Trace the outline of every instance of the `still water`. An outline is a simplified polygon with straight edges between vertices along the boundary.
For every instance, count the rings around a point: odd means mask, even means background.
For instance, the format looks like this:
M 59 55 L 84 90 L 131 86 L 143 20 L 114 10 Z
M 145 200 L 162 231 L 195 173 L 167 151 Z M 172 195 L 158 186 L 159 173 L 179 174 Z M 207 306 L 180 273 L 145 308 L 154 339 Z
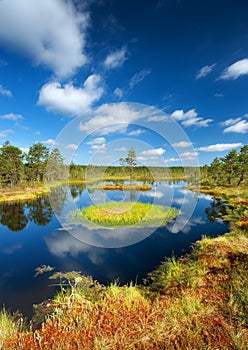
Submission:
M 32 304 L 37 304 L 53 296 L 56 290 L 46 273 L 35 277 L 35 268 L 44 265 L 54 266 L 55 271 L 80 271 L 84 274 L 90 275 L 105 285 L 116 279 L 121 284 L 131 281 L 142 283 L 142 279 L 160 263 L 165 257 L 180 256 L 188 252 L 194 242 L 200 239 L 202 235 L 214 237 L 223 234 L 229 230 L 228 226 L 222 222 L 221 215 L 225 206 L 209 196 L 193 192 L 183 187 L 186 183 L 182 182 L 175 183 L 161 182 L 153 184 L 153 188 L 150 192 L 134 193 L 115 191 L 94 191 L 84 186 L 73 186 L 54 189 L 50 197 L 41 197 L 31 202 L 26 202 L 5 203 L 0 205 L 0 305 L 12 311 L 18 310 L 28 317 L 32 316 Z M 107 200 L 129 200 L 154 203 L 164 205 L 170 205 L 181 210 L 181 213 L 174 222 L 157 228 L 142 236 L 142 230 L 137 230 L 137 236 L 141 235 L 133 244 L 125 246 L 114 244 L 114 248 L 105 248 L 103 243 L 92 245 L 83 237 L 91 234 L 81 227 L 82 239 L 78 240 L 76 236 L 61 228 L 61 218 L 69 201 L 74 203 L 75 207 L 80 208 Z M 193 209 L 190 218 L 185 219 L 189 207 Z M 49 199 L 53 201 L 53 208 L 51 207 Z

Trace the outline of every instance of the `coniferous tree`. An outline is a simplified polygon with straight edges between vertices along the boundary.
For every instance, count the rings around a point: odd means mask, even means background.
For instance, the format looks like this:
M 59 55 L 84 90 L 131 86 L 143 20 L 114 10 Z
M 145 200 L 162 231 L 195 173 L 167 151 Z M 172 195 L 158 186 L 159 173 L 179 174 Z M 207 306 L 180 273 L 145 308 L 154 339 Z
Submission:
M 133 177 L 133 169 L 135 165 L 137 165 L 136 161 L 137 157 L 136 158 L 136 153 L 133 147 L 131 147 L 131 148 L 128 152 L 128 154 L 126 158 L 120 158 L 120 162 L 124 165 L 127 165 L 129 167 L 130 175 L 130 183 L 132 183 Z
M 57 180 L 61 180 L 66 178 L 66 167 L 64 164 L 64 159 L 60 152 L 58 148 L 55 148 L 50 152 L 47 164 L 46 173 L 46 179 L 49 181 Z
M 247 174 L 248 172 L 248 145 L 246 145 L 241 148 L 238 158 L 238 164 L 237 166 L 239 175 L 239 179 L 237 185 L 238 186 L 243 182 L 245 178 L 245 174 Z
M 19 147 L 12 146 L 8 141 L 4 143 L 0 149 L 0 179 L 2 184 L 4 184 L 12 186 L 17 184 L 21 182 L 23 175 L 23 155 L 21 149 L 17 148 Z
M 219 158 L 217 156 L 210 165 L 210 166 L 209 170 L 211 175 L 214 182 L 214 185 L 217 185 L 220 179 L 220 175 L 222 174 L 223 168 L 223 164 Z
M 30 180 L 40 181 L 43 180 L 44 175 L 46 171 L 46 167 L 49 153 L 49 149 L 44 145 L 41 143 L 34 143 L 30 148 L 26 158 L 27 162 L 27 166 Z
M 224 167 L 223 169 L 226 174 L 227 174 L 228 184 L 231 185 L 232 183 L 232 181 L 235 176 L 235 172 L 237 168 L 238 158 L 238 154 L 236 150 L 231 150 L 224 158 L 220 159 L 223 161 Z

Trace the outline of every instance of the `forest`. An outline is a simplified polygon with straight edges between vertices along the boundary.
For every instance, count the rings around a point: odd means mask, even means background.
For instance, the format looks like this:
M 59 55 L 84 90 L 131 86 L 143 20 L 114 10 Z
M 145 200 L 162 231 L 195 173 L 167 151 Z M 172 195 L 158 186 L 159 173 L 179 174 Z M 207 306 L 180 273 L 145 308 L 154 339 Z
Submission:
M 64 164 L 64 160 L 57 147 L 51 150 L 41 143 L 34 143 L 29 149 L 27 153 L 23 153 L 21 149 L 12 145 L 7 140 L 0 149 L 0 187 L 12 187 L 19 184 L 36 183 L 41 183 L 45 180 L 49 181 L 66 179 L 69 173 L 70 180 L 75 181 L 116 180 L 128 180 L 130 171 L 129 166 L 122 163 L 118 166 L 79 165 L 72 163 L 69 166 Z M 244 145 L 239 152 L 233 149 L 223 157 L 216 157 L 210 165 L 201 166 L 200 169 L 180 166 L 168 167 L 159 167 L 133 166 L 132 171 L 132 177 L 138 181 L 151 181 L 166 179 L 183 179 L 190 183 L 194 183 L 200 180 L 202 186 L 239 186 L 247 182 L 248 166 L 248 145 Z

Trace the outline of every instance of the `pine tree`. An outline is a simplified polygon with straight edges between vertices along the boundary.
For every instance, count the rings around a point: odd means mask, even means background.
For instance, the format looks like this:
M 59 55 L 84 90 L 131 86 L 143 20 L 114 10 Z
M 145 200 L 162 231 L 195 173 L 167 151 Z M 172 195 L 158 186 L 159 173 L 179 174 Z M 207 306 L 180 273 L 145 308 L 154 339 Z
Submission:
M 3 145 L 0 150 L 0 179 L 3 184 L 10 184 L 10 186 L 12 186 L 21 182 L 24 173 L 23 168 L 23 157 L 21 149 L 17 147 L 13 146 L 7 141 Z
M 28 153 L 26 157 L 28 170 L 29 170 L 29 179 L 32 180 L 40 181 L 43 180 L 44 175 L 46 171 L 46 167 L 49 153 L 49 149 L 41 143 L 34 143 L 30 148 Z
M 136 164 L 137 166 L 136 159 L 136 153 L 133 147 L 131 147 L 131 148 L 128 152 L 128 154 L 126 158 L 120 158 L 120 160 L 121 164 L 126 165 L 129 167 L 130 175 L 130 183 L 132 183 L 133 179 L 133 169 Z

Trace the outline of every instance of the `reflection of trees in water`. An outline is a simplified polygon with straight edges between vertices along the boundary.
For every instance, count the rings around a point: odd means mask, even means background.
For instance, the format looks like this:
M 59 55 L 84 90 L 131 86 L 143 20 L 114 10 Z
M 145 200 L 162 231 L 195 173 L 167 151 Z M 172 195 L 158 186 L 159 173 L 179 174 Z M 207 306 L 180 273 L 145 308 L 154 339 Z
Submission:
M 29 212 L 29 216 L 28 214 L 29 221 L 33 221 L 36 224 L 40 226 L 44 226 L 48 224 L 51 220 L 53 215 L 53 213 L 48 197 L 40 197 L 35 200 L 29 203 L 28 204 Z
M 53 206 L 52 207 L 49 201 L 50 197 L 46 196 L 36 198 L 34 201 L 24 202 L 20 202 L 2 203 L 0 206 L 0 224 L 4 226 L 8 227 L 8 229 L 15 232 L 23 230 L 27 225 L 28 222 L 32 222 L 37 225 L 41 226 L 45 226 L 51 221 L 53 216 L 53 212 L 58 215 L 60 215 L 63 209 L 65 203 L 66 197 L 66 190 L 63 188 L 56 188 L 51 190 L 52 202 Z
M 77 199 L 76 198 L 81 196 L 86 186 L 84 185 L 73 185 L 70 189 L 71 195 L 73 199 Z
M 15 232 L 23 230 L 26 226 L 28 222 L 28 219 L 26 215 L 25 216 L 26 203 L 18 202 L 14 202 L 16 203 L 4 203 L 0 205 L 0 222 L 3 226 L 7 226 L 10 230 Z
M 0 204 L 0 224 L 8 227 L 8 229 L 15 232 L 23 230 L 27 226 L 28 222 L 32 222 L 37 225 L 41 226 L 45 226 L 52 220 L 53 214 L 57 215 L 61 215 L 67 198 L 68 192 L 68 187 L 64 186 L 52 188 L 49 196 L 45 196 L 37 197 L 35 200 L 27 202 L 16 202 L 4 203 Z M 80 197 L 85 189 L 85 185 L 79 184 L 81 185 L 75 185 L 69 188 L 71 195 L 73 199 Z
M 211 202 L 210 207 L 209 207 L 205 209 L 206 214 L 210 223 L 214 223 L 217 220 L 222 218 L 226 213 L 226 204 L 215 199 Z
M 61 215 L 63 209 L 67 198 L 67 188 L 65 187 L 55 187 L 57 188 L 52 188 L 50 193 L 49 196 L 49 200 L 51 204 L 53 212 L 56 215 Z

